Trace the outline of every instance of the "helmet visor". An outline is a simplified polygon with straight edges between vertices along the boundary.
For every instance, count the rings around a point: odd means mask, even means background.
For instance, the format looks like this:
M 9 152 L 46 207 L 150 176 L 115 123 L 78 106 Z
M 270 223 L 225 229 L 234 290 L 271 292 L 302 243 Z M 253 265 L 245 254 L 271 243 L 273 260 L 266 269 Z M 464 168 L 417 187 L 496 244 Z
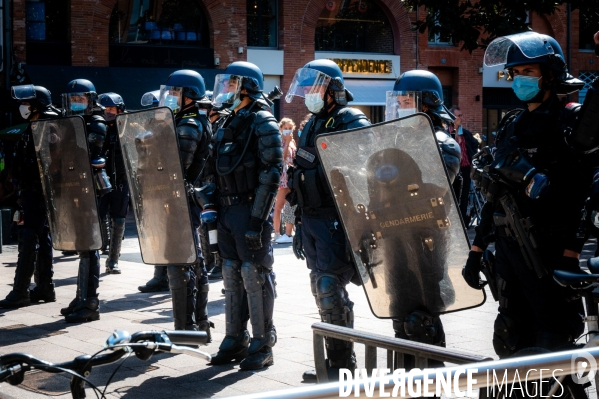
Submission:
M 26 85 L 13 86 L 11 89 L 11 94 L 13 99 L 19 100 L 23 100 L 32 99 L 36 98 L 36 94 L 34 86 L 31 84 Z
M 240 99 L 241 85 L 243 77 L 239 75 L 224 74 L 220 74 L 215 77 L 215 82 L 214 89 L 212 94 L 213 98 L 213 106 L 219 108 L 225 106 L 232 106 L 236 100 Z
M 422 97 L 420 91 L 386 91 L 386 98 L 385 121 L 388 121 L 408 116 L 421 111 Z
M 141 105 L 144 106 L 158 106 L 158 99 L 160 95 L 160 90 L 156 90 L 144 94 L 141 99 Z
M 94 103 L 95 97 L 95 93 L 91 92 L 80 92 L 76 93 L 62 93 L 62 104 L 67 116 L 78 115 L 91 115 L 93 110 Z
M 324 95 L 331 79 L 331 77 L 317 70 L 310 68 L 299 68 L 296 72 L 289 89 L 285 97 L 286 103 L 291 103 L 295 95 L 303 98 L 310 94 L 320 93 L 320 99 L 324 99 Z
M 175 114 L 181 109 L 182 103 L 182 95 L 183 88 L 181 87 L 169 86 L 161 85 L 159 96 L 159 106 L 162 107 L 164 106 L 170 108 Z
M 515 44 L 525 57 L 533 59 L 541 56 L 555 53 L 553 47 L 541 36 L 535 32 L 525 32 L 517 34 L 501 37 L 494 40 L 486 49 L 484 57 L 484 64 L 487 66 L 505 65 L 507 63 L 509 48 Z

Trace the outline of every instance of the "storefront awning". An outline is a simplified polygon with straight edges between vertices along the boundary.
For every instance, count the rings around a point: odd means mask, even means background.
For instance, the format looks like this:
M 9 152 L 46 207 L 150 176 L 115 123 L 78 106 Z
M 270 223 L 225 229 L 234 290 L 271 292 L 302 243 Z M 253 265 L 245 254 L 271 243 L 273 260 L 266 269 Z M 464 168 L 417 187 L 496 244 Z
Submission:
M 349 105 L 372 106 L 385 106 L 386 102 L 386 91 L 392 91 L 394 86 L 395 80 L 356 79 L 344 79 L 345 87 L 353 94 L 354 99 Z
M 141 109 L 140 101 L 143 94 L 150 91 L 159 89 L 161 84 L 165 84 L 166 80 L 171 73 L 180 68 L 136 68 L 114 67 L 86 67 L 64 66 L 30 65 L 24 65 L 25 70 L 32 84 L 46 87 L 51 92 L 54 105 L 61 107 L 61 100 L 60 96 L 64 91 L 68 82 L 76 78 L 87 79 L 93 82 L 98 94 L 109 92 L 116 92 L 122 96 L 128 109 L 132 110 Z M 203 76 L 207 90 L 212 90 L 216 74 L 223 71 L 218 69 L 195 69 Z

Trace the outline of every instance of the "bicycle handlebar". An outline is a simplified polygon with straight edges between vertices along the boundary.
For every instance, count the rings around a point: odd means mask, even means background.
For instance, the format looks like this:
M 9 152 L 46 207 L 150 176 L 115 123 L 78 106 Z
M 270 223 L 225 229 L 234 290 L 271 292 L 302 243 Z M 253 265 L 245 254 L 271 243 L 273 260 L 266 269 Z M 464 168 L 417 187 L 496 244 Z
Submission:
M 199 331 L 141 331 L 131 335 L 125 331 L 115 331 L 106 341 L 106 350 L 114 350 L 110 353 L 99 355 L 81 355 L 70 361 L 54 364 L 24 353 L 11 353 L 0 356 L 0 382 L 7 380 L 15 386 L 22 382 L 24 373 L 35 367 L 53 373 L 60 373 L 68 370 L 81 374 L 96 366 L 114 363 L 131 350 L 142 360 L 147 360 L 157 351 L 176 353 L 184 353 L 211 361 L 211 355 L 183 345 L 194 345 L 207 343 L 207 332 Z M 73 379 L 81 377 L 75 375 Z M 72 391 L 74 398 L 76 393 Z

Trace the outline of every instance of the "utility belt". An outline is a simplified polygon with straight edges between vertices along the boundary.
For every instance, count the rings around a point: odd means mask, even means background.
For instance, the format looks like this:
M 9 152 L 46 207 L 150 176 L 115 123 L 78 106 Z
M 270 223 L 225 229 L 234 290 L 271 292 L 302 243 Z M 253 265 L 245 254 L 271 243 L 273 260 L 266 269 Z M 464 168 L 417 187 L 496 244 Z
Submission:
M 326 177 L 322 166 L 318 160 L 316 153 L 316 148 L 305 146 L 298 149 L 296 155 L 294 167 L 288 171 L 290 178 L 289 187 L 293 189 L 297 197 L 297 204 L 301 209 L 310 208 L 314 209 L 329 205 L 332 201 L 332 196 L 326 182 Z
M 220 196 L 219 201 L 221 206 L 230 206 L 242 204 L 252 203 L 256 195 L 248 193 L 243 194 L 239 194 L 227 196 Z

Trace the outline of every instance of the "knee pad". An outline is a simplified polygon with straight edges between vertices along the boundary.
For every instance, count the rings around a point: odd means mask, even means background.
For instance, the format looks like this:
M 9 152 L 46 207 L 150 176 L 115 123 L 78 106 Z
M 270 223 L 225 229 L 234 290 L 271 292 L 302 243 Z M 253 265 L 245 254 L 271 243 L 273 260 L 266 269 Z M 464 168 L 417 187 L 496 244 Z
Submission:
M 18 238 L 18 252 L 29 252 L 33 253 L 37 250 L 38 238 L 34 230 L 30 228 L 23 228 L 19 231 Z
M 404 319 L 404 331 L 409 340 L 440 346 L 444 346 L 445 338 L 444 333 L 440 319 L 424 311 L 414 311 Z
M 344 287 L 336 275 L 322 275 L 317 277 L 316 282 L 316 287 L 317 301 L 322 321 L 328 323 L 342 326 L 353 327 L 353 303 L 347 298 L 347 294 Z
M 189 269 L 185 266 L 179 265 L 169 265 L 167 269 L 167 273 L 169 281 L 169 287 L 173 290 L 180 289 L 186 287 L 191 278 L 191 274 Z
M 317 293 L 316 284 L 317 276 L 315 273 L 311 272 L 310 275 L 310 285 L 312 293 L 312 295 L 315 297 L 313 298 L 317 298 Z
M 500 313 L 497 317 L 494 324 L 493 345 L 496 353 L 500 358 L 504 358 L 514 354 L 517 350 L 517 346 L 519 339 L 519 334 L 518 334 L 515 322 L 507 316 Z
M 249 293 L 253 293 L 261 290 L 264 285 L 266 278 L 264 268 L 260 265 L 254 263 L 248 262 L 244 262 L 241 266 L 241 275 L 243 279 L 245 289 Z
M 125 225 L 125 218 L 122 218 L 118 217 L 116 218 L 112 218 L 112 223 L 116 225 Z
M 225 290 L 237 290 L 238 285 L 242 283 L 241 270 L 241 261 L 225 259 L 223 259 L 222 266 L 223 282 Z

